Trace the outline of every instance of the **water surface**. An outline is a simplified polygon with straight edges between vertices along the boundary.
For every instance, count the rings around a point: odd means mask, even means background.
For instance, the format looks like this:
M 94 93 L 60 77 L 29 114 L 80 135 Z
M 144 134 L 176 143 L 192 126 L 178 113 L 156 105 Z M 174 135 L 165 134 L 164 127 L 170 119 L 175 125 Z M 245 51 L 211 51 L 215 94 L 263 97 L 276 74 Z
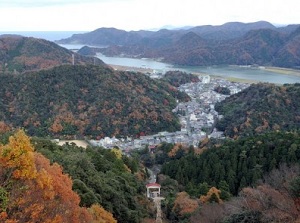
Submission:
M 131 67 L 146 68 L 152 69 L 158 72 L 162 72 L 163 73 L 170 70 L 179 70 L 191 73 L 201 73 L 228 78 L 234 78 L 247 80 L 251 81 L 262 82 L 266 82 L 278 84 L 293 83 L 300 83 L 300 70 L 292 73 L 297 75 L 286 74 L 274 71 L 267 70 L 262 67 L 233 66 L 178 66 L 166 63 L 161 62 L 151 59 L 145 58 L 141 59 L 137 58 L 115 57 L 109 57 L 99 53 L 97 56 L 99 58 L 107 64 L 125 66 Z M 72 44 L 72 49 L 80 49 L 83 45 L 77 46 Z M 69 49 L 71 46 L 61 45 Z

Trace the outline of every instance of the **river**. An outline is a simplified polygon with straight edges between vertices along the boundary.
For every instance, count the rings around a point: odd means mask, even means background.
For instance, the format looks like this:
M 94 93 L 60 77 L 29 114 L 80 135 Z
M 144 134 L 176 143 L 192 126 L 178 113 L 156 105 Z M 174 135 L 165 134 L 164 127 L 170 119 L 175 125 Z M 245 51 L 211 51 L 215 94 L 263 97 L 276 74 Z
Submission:
M 300 83 L 300 70 L 284 70 L 272 69 L 261 67 L 234 66 L 211 66 L 207 67 L 201 66 L 177 66 L 145 58 L 141 59 L 136 58 L 116 57 L 108 57 L 102 54 L 97 54 L 97 57 L 104 61 L 106 64 L 143 68 L 148 68 L 163 73 L 170 70 L 179 70 L 191 73 L 203 73 L 211 75 L 218 76 L 226 78 L 241 79 L 256 82 L 266 82 L 278 84 L 293 83 Z M 60 45 L 69 48 L 75 49 L 76 45 Z M 77 45 L 77 49 L 79 48 Z

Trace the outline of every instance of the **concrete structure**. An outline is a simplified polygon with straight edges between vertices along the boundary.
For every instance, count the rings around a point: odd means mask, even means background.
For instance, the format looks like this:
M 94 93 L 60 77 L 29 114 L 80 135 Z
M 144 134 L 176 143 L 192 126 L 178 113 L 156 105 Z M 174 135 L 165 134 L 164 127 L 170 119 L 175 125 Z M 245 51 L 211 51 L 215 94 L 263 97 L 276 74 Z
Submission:
M 150 183 L 146 185 L 147 191 L 147 197 L 149 198 L 160 197 L 160 191 L 161 185 L 156 183 Z

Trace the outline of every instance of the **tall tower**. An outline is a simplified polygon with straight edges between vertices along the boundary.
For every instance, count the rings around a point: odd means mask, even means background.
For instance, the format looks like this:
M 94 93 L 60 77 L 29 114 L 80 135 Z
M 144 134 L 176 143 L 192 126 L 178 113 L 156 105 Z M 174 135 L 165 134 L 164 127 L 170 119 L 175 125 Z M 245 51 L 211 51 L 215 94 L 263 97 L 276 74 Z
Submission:
M 72 65 L 75 65 L 75 56 L 76 55 L 72 54 Z

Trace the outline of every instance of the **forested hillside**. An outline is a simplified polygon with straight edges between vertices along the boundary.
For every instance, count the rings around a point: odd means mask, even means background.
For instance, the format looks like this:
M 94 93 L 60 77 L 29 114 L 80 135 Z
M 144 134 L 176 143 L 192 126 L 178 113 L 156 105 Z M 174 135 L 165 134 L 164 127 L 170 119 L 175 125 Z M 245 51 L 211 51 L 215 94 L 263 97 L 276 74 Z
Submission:
M 24 127 L 30 135 L 60 137 L 89 136 L 94 138 L 108 136 L 138 136 L 142 134 L 149 134 L 161 131 L 177 131 L 180 127 L 178 119 L 171 111 L 176 105 L 176 99 L 181 101 L 189 100 L 188 96 L 166 82 L 152 79 L 140 73 L 115 71 L 105 66 L 76 66 L 66 65 L 24 75 L 1 75 L 0 82 L 1 86 L 0 95 L 0 112 L 1 128 L 6 129 L 13 127 Z
M 50 163 L 46 157 L 34 150 L 37 144 L 33 145 L 30 141 L 29 137 L 25 135 L 24 131 L 18 130 L 16 133 L 8 138 L 1 134 L 0 155 L 0 221 L 5 223 L 22 222 L 66 223 L 64 222 L 76 223 L 109 222 L 113 223 L 117 222 L 110 213 L 105 210 L 97 203 L 90 198 L 91 203 L 80 206 L 80 198 L 71 188 L 75 185 L 71 178 L 63 172 L 62 168 L 56 163 Z
M 223 65 L 252 65 L 252 64 L 264 66 L 276 66 L 296 68 L 300 66 L 300 58 L 299 51 L 295 50 L 299 48 L 299 33 L 300 27 L 290 34 L 282 33 L 278 31 L 270 29 L 266 29 L 252 30 L 240 37 L 235 39 L 223 41 L 216 41 L 204 39 L 202 36 L 192 32 L 186 34 L 169 46 L 157 49 L 153 48 L 150 48 L 146 51 L 142 45 L 139 53 L 137 46 L 128 46 L 120 47 L 118 52 L 116 49 L 114 52 L 124 53 L 130 55 L 138 55 L 140 52 L 142 57 L 159 58 L 164 58 L 164 61 L 174 64 L 196 66 Z M 135 51 L 130 51 L 132 47 Z M 107 48 L 108 52 L 113 53 Z
M 290 164 L 300 161 L 300 151 L 298 147 L 300 143 L 299 133 L 293 133 L 274 132 L 261 135 L 243 138 L 235 141 L 231 140 L 216 143 L 203 152 L 199 157 L 196 153 L 191 153 L 176 160 L 176 155 L 171 158 L 168 163 L 163 164 L 162 173 L 167 175 L 176 180 L 183 185 L 188 186 L 187 192 L 194 196 L 200 196 L 201 193 L 199 185 L 205 183 L 211 186 L 218 187 L 221 182 L 225 181 L 228 186 L 230 193 L 235 195 L 243 188 L 247 186 L 254 186 L 257 181 L 265 174 L 283 163 Z M 179 150 L 177 153 L 183 152 Z
M 286 131 L 300 128 L 300 106 L 299 102 L 300 90 L 300 84 L 294 84 L 279 86 L 271 84 L 262 84 L 253 84 L 248 88 L 241 92 L 225 99 L 225 100 L 215 105 L 215 108 L 220 114 L 225 116 L 217 122 L 217 128 L 225 132 L 225 135 L 234 138 L 241 136 L 246 136 L 259 134 L 268 131 L 275 131 L 277 130 Z
M 145 151 L 141 157 L 146 165 L 162 164 L 161 173 L 158 177 L 158 181 L 162 186 L 162 194 L 166 199 L 163 208 L 166 218 L 173 222 L 200 222 L 211 223 L 215 222 L 230 223 L 247 221 L 264 223 L 269 222 L 293 222 L 300 218 L 299 205 L 299 177 L 300 171 L 299 166 L 293 166 L 299 163 L 300 157 L 300 143 L 299 132 L 271 132 L 265 134 L 241 138 L 237 140 L 205 140 L 201 143 L 200 148 L 186 147 L 180 145 L 164 144 L 156 148 L 152 154 Z M 286 205 L 279 207 L 278 202 Z
M 117 148 L 110 150 L 97 147 L 89 147 L 86 149 L 70 144 L 59 146 L 48 140 L 33 137 L 32 142 L 38 152 L 40 152 L 45 156 L 53 163 L 57 163 L 63 167 L 64 173 L 67 173 L 72 179 L 73 184 L 72 188 L 80 196 L 80 206 L 89 208 L 96 204 L 100 204 L 105 210 L 113 214 L 113 216 L 119 223 L 136 223 L 141 222 L 141 219 L 149 215 L 147 211 L 149 203 L 144 196 L 145 190 L 144 181 L 146 177 L 145 171 L 139 167 L 141 167 L 137 159 L 123 155 L 121 151 Z
M 105 65 L 100 59 L 94 58 L 85 57 L 64 48 L 52 42 L 43 39 L 31 38 L 14 35 L 4 35 L 0 37 L 0 73 L 21 73 L 25 71 L 37 70 L 49 68 L 60 65 L 65 64 L 72 64 L 72 55 L 74 55 L 74 60 L 75 64 L 98 64 Z

